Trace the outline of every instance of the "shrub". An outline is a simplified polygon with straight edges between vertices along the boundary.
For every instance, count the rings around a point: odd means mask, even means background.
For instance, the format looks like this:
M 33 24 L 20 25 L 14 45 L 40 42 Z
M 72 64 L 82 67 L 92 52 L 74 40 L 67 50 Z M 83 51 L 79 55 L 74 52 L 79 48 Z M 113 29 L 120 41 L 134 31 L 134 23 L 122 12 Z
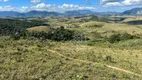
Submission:
M 133 35 L 126 33 L 122 33 L 124 34 L 117 34 L 111 35 L 108 39 L 109 42 L 112 43 L 118 42 L 122 40 L 134 39 L 135 38 L 141 38 L 135 35 Z
M 57 41 L 65 41 L 73 39 L 74 32 L 70 30 L 64 29 L 64 27 L 59 27 L 61 28 L 58 28 L 49 32 L 48 35 L 48 39 L 54 40 Z
M 2 19 L 1 17 L 0 22 L 0 35 L 9 35 L 14 34 L 20 31 L 21 30 L 25 30 L 25 29 L 30 27 L 33 26 L 42 25 L 43 23 L 43 21 L 34 20 L 28 21 L 30 20 L 25 20 L 11 19 Z
M 73 39 L 79 41 L 77 40 L 81 41 L 88 40 L 90 39 L 84 36 L 86 35 L 80 34 L 76 34 L 78 35 L 75 35 L 74 34 Z
M 44 40 L 44 39 L 48 39 L 48 33 L 44 32 L 31 32 L 33 33 L 28 33 L 29 38 L 30 37 L 33 37 Z
M 95 38 L 103 38 L 103 36 L 101 35 L 102 34 L 96 31 L 93 32 L 91 32 Z
M 59 27 L 61 28 L 54 29 L 48 32 L 49 33 L 43 32 L 33 32 L 29 34 L 31 35 L 28 35 L 39 39 L 45 40 L 43 39 L 48 39 L 58 41 L 65 41 L 73 39 L 74 32 L 70 30 L 64 29 L 64 27 Z
M 89 40 L 89 38 L 88 38 L 83 35 L 77 34 L 75 35 L 74 31 L 69 30 L 64 28 L 65 27 L 61 27 L 59 28 L 50 30 L 49 32 L 30 32 L 24 31 L 16 32 L 13 36 L 12 34 L 12 38 L 16 39 L 14 40 L 18 40 L 22 37 L 25 38 L 29 38 L 27 39 L 32 38 L 34 39 L 35 38 L 42 40 L 48 39 L 58 41 L 66 41 L 74 39 L 75 40 Z
M 110 61 L 112 61 L 112 57 L 110 56 L 106 56 L 106 61 L 112 62 Z
M 137 38 L 138 37 L 127 33 L 125 33 L 121 35 L 121 40 L 124 40 Z
M 113 34 L 115 35 L 111 35 L 108 39 L 108 40 L 110 43 L 114 43 L 120 41 L 121 39 L 120 35 L 121 36 L 120 34 Z
M 27 36 L 27 31 L 25 30 L 21 30 L 16 32 L 12 34 L 11 33 L 11 37 L 15 40 L 19 40 L 21 37 L 26 38 Z

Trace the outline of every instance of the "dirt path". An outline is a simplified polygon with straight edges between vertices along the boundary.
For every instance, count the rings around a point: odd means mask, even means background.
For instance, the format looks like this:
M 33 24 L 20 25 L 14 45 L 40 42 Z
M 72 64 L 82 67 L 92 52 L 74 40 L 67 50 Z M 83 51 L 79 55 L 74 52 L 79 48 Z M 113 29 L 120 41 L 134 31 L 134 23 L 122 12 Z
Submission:
M 142 75 L 132 72 L 128 70 L 127 70 L 117 67 L 105 64 L 97 63 L 91 62 L 93 61 L 88 61 L 84 60 L 76 59 L 70 57 L 64 56 L 64 55 L 59 53 L 59 52 L 52 50 L 47 50 L 50 52 L 58 54 L 58 55 L 68 59 L 78 61 L 79 62 L 90 63 L 95 65 L 96 64 L 104 65 L 105 66 L 112 69 L 123 72 L 134 75 L 140 77 L 142 77 Z

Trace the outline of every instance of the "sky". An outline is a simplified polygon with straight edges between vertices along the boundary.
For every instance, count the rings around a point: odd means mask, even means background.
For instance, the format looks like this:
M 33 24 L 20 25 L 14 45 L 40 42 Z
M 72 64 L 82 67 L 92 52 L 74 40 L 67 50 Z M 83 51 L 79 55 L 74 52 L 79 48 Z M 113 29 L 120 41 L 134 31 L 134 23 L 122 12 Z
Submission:
M 32 10 L 45 11 L 50 11 L 63 12 L 73 10 L 90 10 L 98 12 L 123 12 L 123 11 L 131 9 L 137 7 L 142 7 L 142 0 L 0 0 L 0 11 L 12 11 L 23 12 L 27 12 Z

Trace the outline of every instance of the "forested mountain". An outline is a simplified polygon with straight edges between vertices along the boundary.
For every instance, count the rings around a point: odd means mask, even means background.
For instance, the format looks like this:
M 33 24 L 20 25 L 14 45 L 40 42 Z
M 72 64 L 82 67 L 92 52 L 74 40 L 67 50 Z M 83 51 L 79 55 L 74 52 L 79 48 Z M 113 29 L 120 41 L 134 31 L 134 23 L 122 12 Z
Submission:
M 37 11 L 33 10 L 35 11 L 31 11 L 23 13 L 10 11 L 1 11 L 0 13 L 0 17 L 40 17 L 53 16 L 58 16 L 63 14 L 57 12 L 53 12 L 41 11 Z
M 41 11 L 34 11 L 36 10 L 25 13 L 18 14 L 15 16 L 20 17 L 40 17 L 53 16 L 58 16 L 62 14 L 57 12 L 53 12 Z
M 21 14 L 19 12 L 9 11 L 1 11 L 0 13 L 0 17 L 6 17 L 13 16 L 13 17 L 18 14 Z

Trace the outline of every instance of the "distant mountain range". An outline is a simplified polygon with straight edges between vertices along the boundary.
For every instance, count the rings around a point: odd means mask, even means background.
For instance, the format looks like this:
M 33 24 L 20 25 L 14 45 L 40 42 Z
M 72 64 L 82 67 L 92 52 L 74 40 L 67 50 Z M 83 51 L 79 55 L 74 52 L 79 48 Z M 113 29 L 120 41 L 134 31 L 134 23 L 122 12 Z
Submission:
M 64 15 L 69 16 L 78 16 L 81 15 L 79 16 L 84 15 L 106 15 L 119 14 L 116 12 L 96 12 L 89 10 L 75 10 L 71 11 L 66 11 L 64 14 Z
M 142 15 L 142 8 L 134 8 L 130 10 L 128 10 L 123 12 L 122 15 Z
M 19 14 L 19 12 L 7 11 L 1 11 L 0 13 L 0 17 L 10 17 L 8 16 L 12 17 L 10 16 L 16 16 L 14 15 Z
M 31 11 L 23 13 L 11 11 L 0 11 L 0 17 L 40 17 L 55 16 L 75 16 L 90 15 L 111 15 L 115 14 L 120 15 L 142 15 L 142 8 L 133 8 L 133 9 L 125 11 L 121 13 L 113 12 L 96 12 L 89 10 L 79 10 L 67 11 L 63 13 L 55 12 L 41 11 Z
M 0 17 L 41 17 L 52 16 L 56 16 L 63 15 L 61 13 L 55 12 L 39 11 L 32 11 L 24 13 L 17 12 L 9 11 L 1 11 L 0 13 Z
M 41 11 L 29 11 L 31 12 L 17 14 L 14 16 L 21 17 L 40 17 L 53 16 L 58 16 L 62 14 L 57 12 L 53 12 Z
M 115 12 L 96 12 L 89 10 L 74 10 L 72 11 L 67 11 L 63 13 L 55 12 L 41 11 L 31 11 L 24 13 L 9 11 L 0 11 L 0 17 L 40 17 L 55 16 L 75 16 L 90 15 L 107 15 L 118 14 Z

